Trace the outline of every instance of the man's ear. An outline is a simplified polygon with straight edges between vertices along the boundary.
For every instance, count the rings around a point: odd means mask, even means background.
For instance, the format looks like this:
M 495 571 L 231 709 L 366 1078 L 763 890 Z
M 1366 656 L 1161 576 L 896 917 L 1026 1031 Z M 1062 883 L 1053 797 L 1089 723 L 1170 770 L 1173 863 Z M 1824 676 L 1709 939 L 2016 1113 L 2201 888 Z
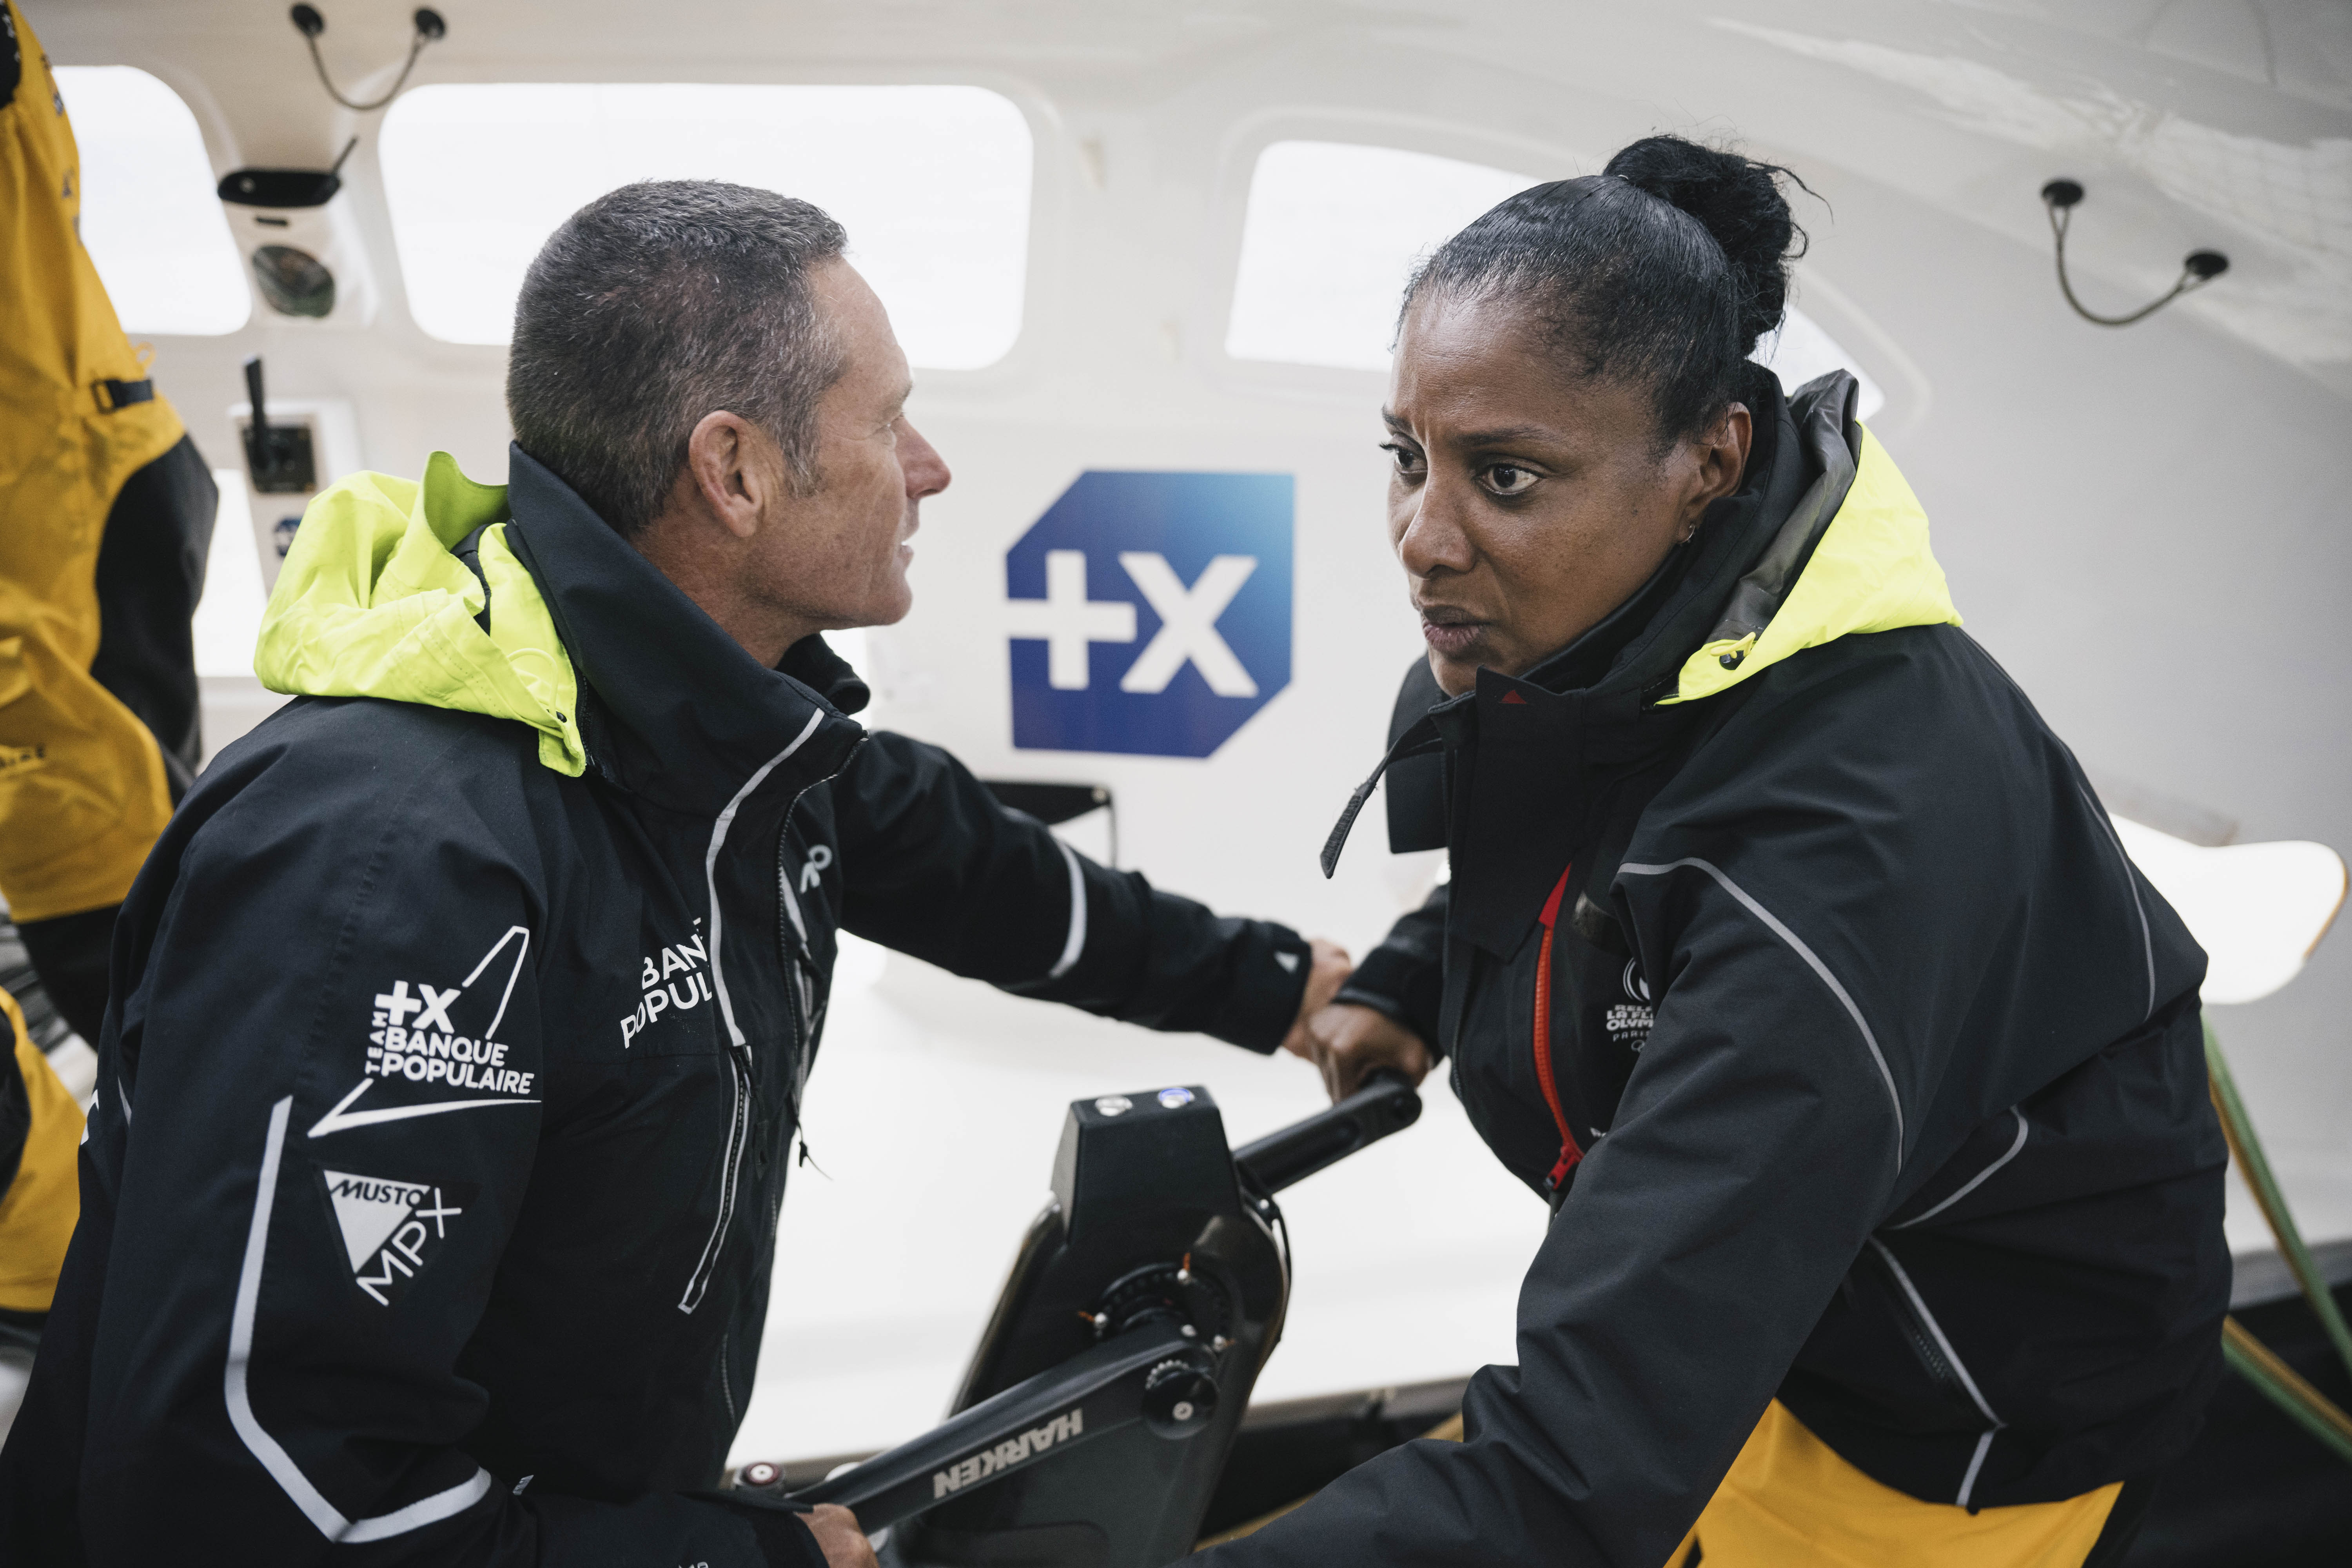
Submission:
M 757 460 L 758 432 L 739 415 L 722 410 L 705 416 L 689 436 L 687 458 L 687 472 L 704 507 L 733 535 L 748 540 L 759 531 L 769 479 Z

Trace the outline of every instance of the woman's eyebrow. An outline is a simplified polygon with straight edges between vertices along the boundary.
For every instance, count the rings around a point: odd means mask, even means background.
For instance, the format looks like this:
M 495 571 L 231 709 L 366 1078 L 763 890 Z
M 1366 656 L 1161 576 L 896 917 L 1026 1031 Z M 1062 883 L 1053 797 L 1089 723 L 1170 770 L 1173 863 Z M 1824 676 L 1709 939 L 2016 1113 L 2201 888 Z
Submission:
M 1522 425 L 1459 433 L 1450 437 L 1450 445 L 1475 448 L 1514 446 L 1529 442 L 1543 442 L 1558 440 L 1557 433 L 1541 426 Z M 1409 423 L 1385 406 L 1380 411 L 1382 421 L 1394 433 L 1411 437 L 1414 435 Z
M 1556 441 L 1559 437 L 1556 432 L 1540 426 L 1522 425 L 1465 432 L 1449 437 L 1449 444 L 1465 448 L 1479 449 Z M 1392 433 L 1417 440 L 1409 423 L 1384 406 L 1381 412 L 1381 419 Z
M 1528 425 L 1465 432 L 1454 437 L 1455 445 L 1469 447 L 1516 446 L 1530 442 L 1543 442 L 1558 439 L 1555 433 L 1542 426 Z

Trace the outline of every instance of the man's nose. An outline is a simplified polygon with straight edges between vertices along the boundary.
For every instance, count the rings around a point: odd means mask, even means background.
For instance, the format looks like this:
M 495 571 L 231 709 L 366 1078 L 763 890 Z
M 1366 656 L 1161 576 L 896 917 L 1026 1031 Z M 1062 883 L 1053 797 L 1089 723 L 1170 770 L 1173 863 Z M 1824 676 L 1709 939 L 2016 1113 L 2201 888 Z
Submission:
M 910 500 L 919 500 L 944 490 L 951 481 L 951 474 L 940 453 L 909 423 L 903 426 L 900 455 L 908 496 Z

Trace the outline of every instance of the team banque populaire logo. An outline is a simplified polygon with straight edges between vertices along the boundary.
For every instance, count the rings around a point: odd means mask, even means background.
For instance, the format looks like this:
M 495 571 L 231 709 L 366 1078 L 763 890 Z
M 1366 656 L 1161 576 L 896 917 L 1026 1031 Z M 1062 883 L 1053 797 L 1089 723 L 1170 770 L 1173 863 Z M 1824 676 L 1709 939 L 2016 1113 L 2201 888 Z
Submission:
M 1207 758 L 1290 682 L 1292 652 L 1294 481 L 1286 474 L 1089 471 L 1083 473 L 1013 546 L 1006 556 L 1013 745 L 1021 748 Z

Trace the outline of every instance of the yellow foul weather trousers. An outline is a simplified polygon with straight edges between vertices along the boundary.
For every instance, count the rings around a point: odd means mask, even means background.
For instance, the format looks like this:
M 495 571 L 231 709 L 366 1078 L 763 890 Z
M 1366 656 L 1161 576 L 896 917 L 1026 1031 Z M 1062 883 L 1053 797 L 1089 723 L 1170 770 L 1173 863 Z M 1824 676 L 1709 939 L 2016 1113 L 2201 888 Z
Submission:
M 2079 1568 L 2097 1541 L 2123 1488 L 2119 1482 L 2063 1501 L 1979 1510 L 1922 1501 L 1876 1481 L 1843 1459 L 1775 1400 L 1749 1438 L 1694 1529 L 1671 1559 L 1667 1568 L 1685 1568 L 1696 1560 L 1701 1568 Z

